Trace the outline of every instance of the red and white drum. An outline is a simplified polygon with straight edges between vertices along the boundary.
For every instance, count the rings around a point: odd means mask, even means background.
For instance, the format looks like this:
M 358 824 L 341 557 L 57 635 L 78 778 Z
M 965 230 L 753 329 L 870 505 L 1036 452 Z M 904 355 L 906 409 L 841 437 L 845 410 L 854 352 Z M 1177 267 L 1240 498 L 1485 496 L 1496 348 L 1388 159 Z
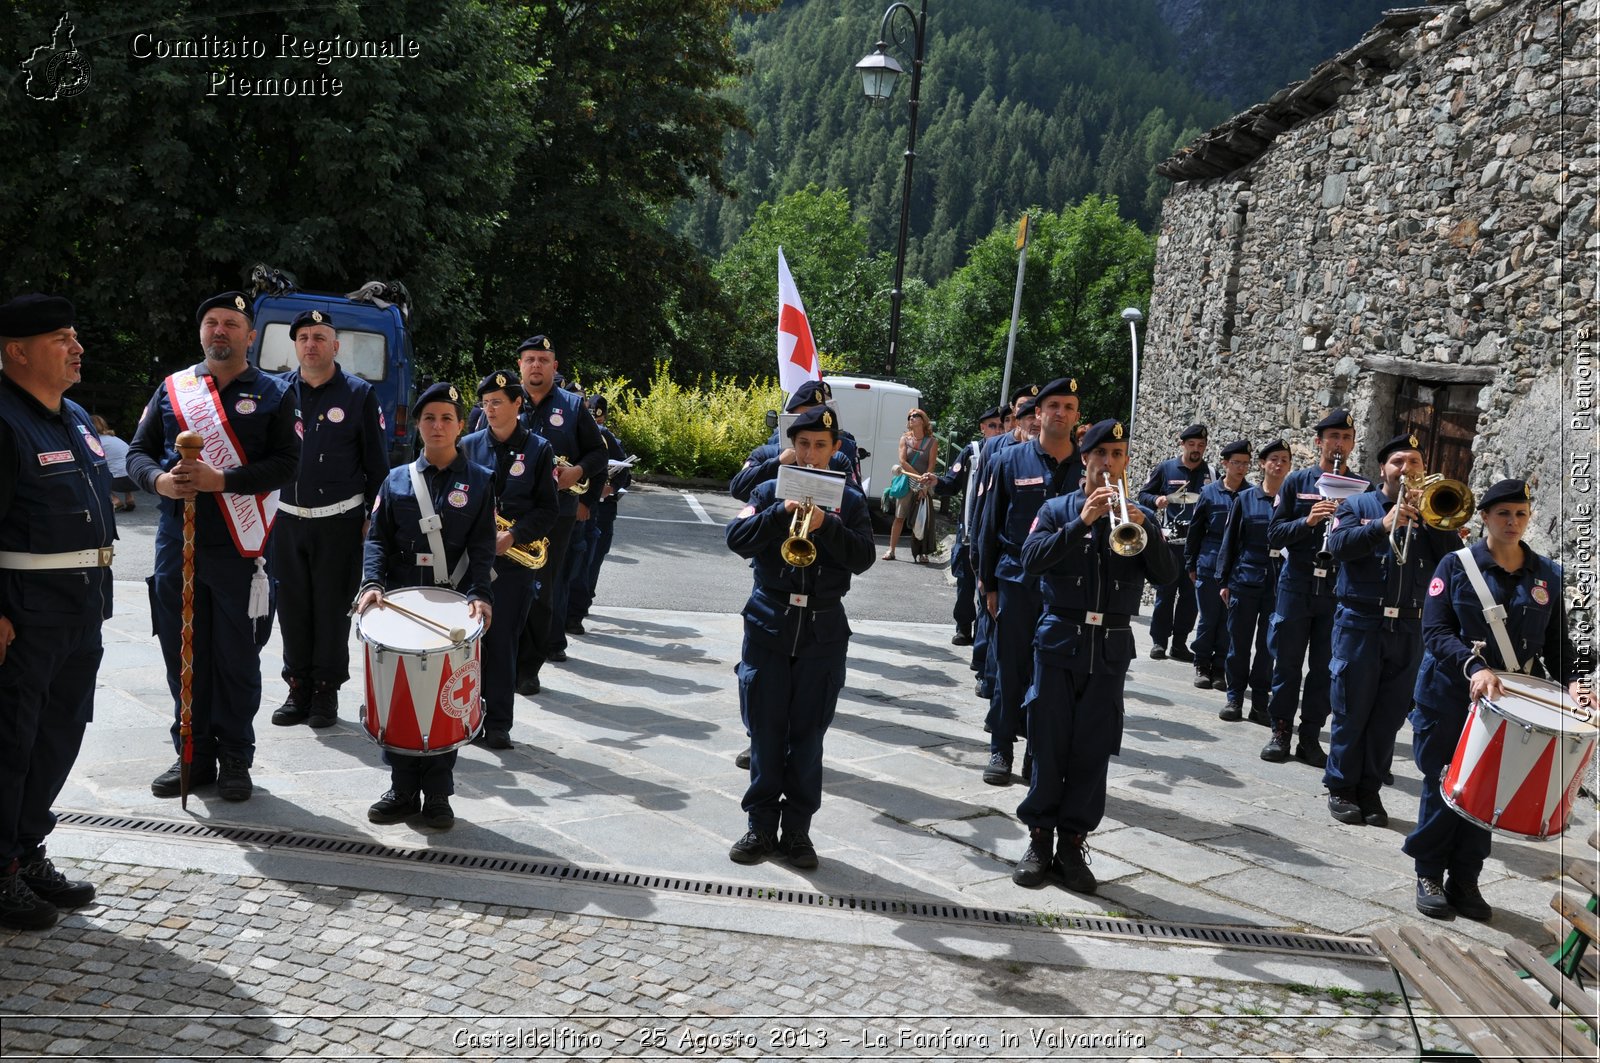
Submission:
M 1538 839 L 1560 835 L 1566 828 L 1599 732 L 1589 712 L 1575 704 L 1562 685 L 1522 674 L 1500 674 L 1505 693 L 1500 699 L 1477 701 L 1472 707 L 1458 746 L 1441 782 L 1442 797 L 1450 807 L 1465 818 L 1497 832 Z
M 480 650 L 483 623 L 471 615 L 466 596 L 445 587 L 417 587 L 385 592 L 385 600 L 432 622 L 426 623 L 393 608 L 372 607 L 358 618 L 357 634 L 364 647 L 366 687 L 362 726 L 383 749 L 415 755 L 444 753 L 470 742 L 483 725 Z M 463 631 L 462 640 L 453 641 L 447 632 Z

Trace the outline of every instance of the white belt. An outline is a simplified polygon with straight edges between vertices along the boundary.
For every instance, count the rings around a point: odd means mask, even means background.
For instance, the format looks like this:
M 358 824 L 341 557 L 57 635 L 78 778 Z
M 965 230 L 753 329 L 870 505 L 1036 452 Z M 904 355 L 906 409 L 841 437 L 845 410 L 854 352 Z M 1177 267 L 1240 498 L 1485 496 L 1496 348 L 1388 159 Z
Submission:
M 305 519 L 315 519 L 339 515 L 364 505 L 364 494 L 360 493 L 332 505 L 317 507 L 300 507 L 280 502 L 277 507 L 279 512 L 287 513 Z
M 1280 559 L 1283 555 L 1284 551 L 1280 548 L 1278 549 L 1269 549 L 1269 557 L 1275 559 Z
M 32 571 L 53 570 L 72 570 L 103 567 L 111 567 L 115 548 L 108 546 L 102 548 L 44 554 L 0 551 L 0 569 Z

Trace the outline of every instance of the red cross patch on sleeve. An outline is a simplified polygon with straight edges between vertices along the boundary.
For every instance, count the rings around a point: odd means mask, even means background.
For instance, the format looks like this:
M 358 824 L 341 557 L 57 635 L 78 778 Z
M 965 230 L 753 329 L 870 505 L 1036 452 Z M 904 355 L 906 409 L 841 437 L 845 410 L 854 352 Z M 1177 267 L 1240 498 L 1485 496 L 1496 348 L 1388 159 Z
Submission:
M 1430 597 L 1439 595 L 1443 592 L 1445 584 L 1442 578 L 1435 576 L 1429 584 L 1428 592 Z

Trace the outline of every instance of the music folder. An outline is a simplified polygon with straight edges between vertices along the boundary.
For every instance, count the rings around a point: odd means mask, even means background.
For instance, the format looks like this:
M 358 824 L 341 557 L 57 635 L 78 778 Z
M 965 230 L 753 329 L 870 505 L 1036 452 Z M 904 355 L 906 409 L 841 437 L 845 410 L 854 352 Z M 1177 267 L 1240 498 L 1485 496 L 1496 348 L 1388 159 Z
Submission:
M 782 500 L 810 501 L 815 505 L 829 509 L 837 509 L 841 506 L 847 474 L 830 470 L 822 470 L 790 465 L 780 465 L 776 483 L 776 497 Z

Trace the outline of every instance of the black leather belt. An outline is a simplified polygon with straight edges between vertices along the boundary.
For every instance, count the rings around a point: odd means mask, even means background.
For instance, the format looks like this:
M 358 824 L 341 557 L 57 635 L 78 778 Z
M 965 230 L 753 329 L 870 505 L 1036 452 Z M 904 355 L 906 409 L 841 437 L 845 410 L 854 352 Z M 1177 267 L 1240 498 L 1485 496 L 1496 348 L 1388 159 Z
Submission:
M 1051 610 L 1050 614 L 1070 623 L 1082 625 L 1097 626 L 1107 629 L 1125 629 L 1130 627 L 1130 614 L 1102 613 L 1083 610 Z

